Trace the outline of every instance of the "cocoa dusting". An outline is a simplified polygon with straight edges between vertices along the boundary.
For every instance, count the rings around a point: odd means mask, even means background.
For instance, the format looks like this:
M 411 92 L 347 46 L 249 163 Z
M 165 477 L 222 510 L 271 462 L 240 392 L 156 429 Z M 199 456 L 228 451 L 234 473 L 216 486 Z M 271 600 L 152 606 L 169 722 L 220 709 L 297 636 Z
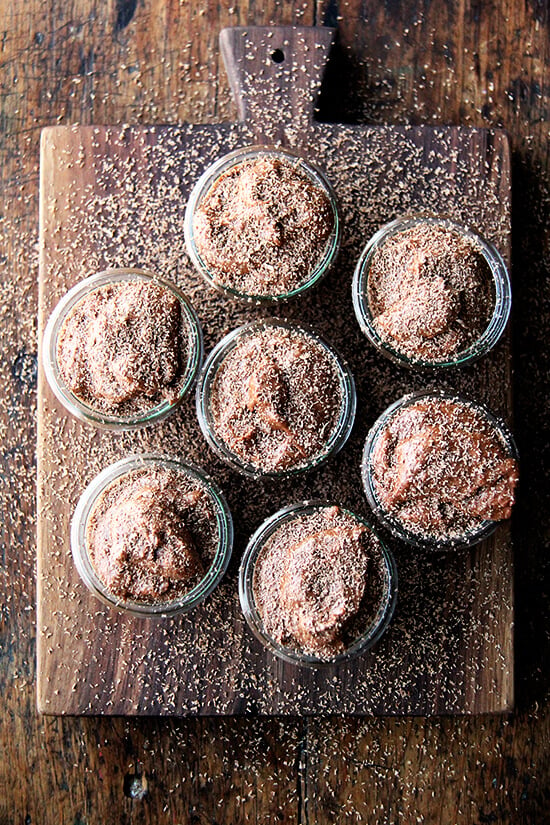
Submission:
M 417 401 L 397 411 L 383 428 L 375 443 L 371 459 L 371 469 L 377 498 L 384 509 L 406 529 L 422 537 L 438 539 L 455 539 L 467 537 L 479 529 L 485 521 L 498 521 L 509 517 L 514 499 L 514 490 L 518 480 L 518 468 L 498 430 L 482 413 L 466 403 L 455 400 L 432 397 Z
M 465 350 L 478 340 L 490 322 L 495 304 L 494 284 L 490 268 L 481 251 L 474 241 L 452 228 L 442 225 L 422 223 L 397 233 L 383 242 L 373 255 L 368 276 L 368 299 L 375 329 L 383 341 L 408 358 L 438 362 L 446 360 Z
M 220 175 L 200 201 L 194 215 L 194 239 L 199 254 L 211 271 L 214 281 L 244 294 L 265 296 L 286 294 L 307 282 L 319 264 L 334 225 L 333 211 L 327 193 L 301 169 L 298 162 L 266 155 L 239 163 Z
M 213 380 L 210 403 L 216 437 L 239 459 L 263 472 L 274 472 L 303 466 L 323 452 L 337 425 L 343 402 L 338 366 L 333 356 L 304 330 L 267 326 L 262 329 L 245 332 L 222 361 Z
M 367 527 L 353 516 L 335 506 L 327 506 L 308 514 L 298 515 L 280 526 L 262 548 L 256 561 L 253 578 L 253 597 L 267 634 L 279 644 L 292 650 L 329 660 L 342 653 L 370 627 L 377 615 L 384 593 L 384 564 L 378 540 Z
M 71 392 L 84 403 L 103 412 L 122 416 L 143 413 L 164 402 L 175 403 L 181 388 L 187 348 L 180 301 L 169 289 L 156 283 L 136 281 L 115 282 L 97 288 L 79 300 L 64 320 L 57 342 L 57 359 L 62 379 Z
M 207 488 L 185 472 L 160 468 L 133 470 L 113 482 L 99 497 L 89 517 L 86 532 L 86 544 L 91 562 L 99 579 L 116 599 L 150 604 L 169 602 L 181 597 L 199 583 L 215 555 L 218 541 L 218 530 L 214 506 Z

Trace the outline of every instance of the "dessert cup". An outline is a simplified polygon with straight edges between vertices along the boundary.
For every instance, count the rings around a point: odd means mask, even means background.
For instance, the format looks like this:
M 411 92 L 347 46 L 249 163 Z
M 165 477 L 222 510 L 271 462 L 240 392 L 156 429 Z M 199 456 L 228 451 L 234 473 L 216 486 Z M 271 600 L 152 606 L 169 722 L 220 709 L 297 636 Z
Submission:
M 252 477 L 268 476 L 281 477 L 308 470 L 319 465 L 340 450 L 348 438 L 354 423 L 356 407 L 356 394 L 354 380 L 349 368 L 334 349 L 313 330 L 304 326 L 299 326 L 283 320 L 273 319 L 250 323 L 235 329 L 219 342 L 207 358 L 197 384 L 197 413 L 201 429 L 206 440 L 216 454 L 231 467 L 244 475 Z M 320 348 L 320 352 L 329 357 L 335 369 L 342 399 L 337 419 L 322 448 L 314 454 L 281 469 L 267 469 L 259 464 L 249 462 L 230 448 L 220 435 L 212 407 L 212 396 L 217 374 L 227 357 L 240 345 L 265 330 L 279 330 L 287 330 L 303 336 L 313 345 Z
M 446 550 L 470 547 L 482 541 L 494 532 L 501 521 L 479 518 L 479 524 L 474 528 L 455 535 L 431 536 L 412 529 L 384 506 L 380 498 L 374 476 L 373 457 L 379 441 L 389 424 L 396 415 L 418 403 L 426 400 L 449 401 L 464 406 L 483 419 L 496 435 L 506 456 L 518 462 L 518 454 L 514 439 L 505 424 L 491 413 L 485 406 L 468 400 L 460 396 L 442 391 L 422 391 L 409 394 L 393 403 L 379 416 L 368 433 L 364 447 L 361 467 L 364 490 L 370 507 L 381 524 L 395 537 L 415 547 L 437 550 Z
M 344 664 L 364 653 L 375 645 L 384 633 L 394 613 L 397 597 L 397 571 L 393 555 L 379 538 L 365 519 L 343 508 L 337 508 L 368 529 L 376 537 L 381 572 L 383 581 L 382 592 L 376 611 L 368 618 L 367 625 L 359 635 L 353 639 L 344 651 L 330 659 L 321 658 L 280 644 L 267 633 L 255 602 L 254 589 L 254 573 L 257 560 L 265 545 L 281 527 L 303 517 L 315 513 L 321 509 L 335 506 L 332 502 L 313 500 L 290 505 L 283 508 L 264 521 L 251 538 L 243 556 L 239 573 L 239 595 L 243 613 L 253 635 L 270 651 L 278 657 L 291 664 L 313 668 L 323 668 Z
M 323 173 L 307 160 L 294 152 L 273 147 L 247 146 L 235 150 L 219 159 L 206 169 L 195 185 L 190 195 L 185 213 L 184 228 L 187 251 L 195 267 L 210 285 L 228 297 L 254 303 L 276 303 L 301 295 L 320 281 L 330 269 L 339 249 L 341 229 L 336 199 L 333 189 Z M 195 217 L 204 199 L 221 178 L 229 173 L 234 173 L 241 165 L 263 158 L 273 158 L 292 165 L 308 183 L 322 191 L 326 197 L 330 210 L 332 226 L 326 240 L 322 245 L 320 253 L 311 263 L 311 270 L 306 277 L 288 287 L 264 292 L 257 289 L 244 291 L 237 286 L 221 282 L 225 276 L 219 265 L 208 264 L 198 247 L 195 223 Z M 278 261 L 274 260 L 274 269 Z
M 203 343 L 201 327 L 196 314 L 188 299 L 176 285 L 145 270 L 127 268 L 105 270 L 83 280 L 70 289 L 59 302 L 51 314 L 44 332 L 42 347 L 42 361 L 46 378 L 55 396 L 68 412 L 80 420 L 100 428 L 116 430 L 128 430 L 154 423 L 172 413 L 191 389 L 202 362 L 203 352 Z M 113 284 L 131 283 L 134 282 L 154 283 L 174 294 L 181 305 L 182 335 L 187 344 L 187 350 L 178 384 L 177 396 L 173 401 L 165 399 L 135 413 L 119 413 L 102 410 L 99 404 L 95 406 L 78 397 L 68 386 L 62 375 L 58 358 L 58 344 L 65 322 L 78 303 L 98 289 Z
M 223 494 L 214 481 L 201 470 L 178 459 L 151 454 L 129 456 L 109 466 L 97 475 L 83 492 L 76 507 L 71 524 L 71 550 L 76 567 L 83 582 L 93 595 L 106 605 L 132 615 L 143 617 L 165 617 L 190 611 L 206 599 L 223 578 L 231 556 L 233 540 L 233 527 L 231 515 Z M 89 521 L 100 498 L 110 486 L 121 481 L 126 475 L 130 480 L 135 471 L 159 468 L 181 473 L 207 492 L 216 519 L 217 539 L 217 550 L 202 579 L 187 592 L 175 599 L 150 603 L 120 599 L 111 593 L 96 571 L 90 557 L 87 539 Z
M 500 254 L 494 246 L 475 232 L 448 219 L 421 215 L 401 217 L 382 226 L 370 239 L 361 254 L 354 273 L 352 289 L 353 304 L 356 317 L 362 331 L 377 350 L 397 364 L 413 369 L 445 369 L 470 364 L 482 357 L 494 347 L 502 335 L 509 318 L 511 306 L 511 283 L 506 266 Z M 463 350 L 442 358 L 433 360 L 409 356 L 384 339 L 376 328 L 369 300 L 369 275 L 374 257 L 387 241 L 394 238 L 404 231 L 423 225 L 446 228 L 453 231 L 471 242 L 483 257 L 492 276 L 493 288 L 493 310 L 488 324 L 480 336 Z

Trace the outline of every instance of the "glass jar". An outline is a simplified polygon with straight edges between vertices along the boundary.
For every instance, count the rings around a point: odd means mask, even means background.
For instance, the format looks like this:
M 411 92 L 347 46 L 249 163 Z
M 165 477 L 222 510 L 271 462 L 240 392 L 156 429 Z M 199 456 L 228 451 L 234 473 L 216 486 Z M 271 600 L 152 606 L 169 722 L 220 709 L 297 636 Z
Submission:
M 233 527 L 231 514 L 223 494 L 213 480 L 201 470 L 178 459 L 151 454 L 129 456 L 107 467 L 95 477 L 83 492 L 76 507 L 71 524 L 71 547 L 73 559 L 82 581 L 94 596 L 108 606 L 138 617 L 167 617 L 180 613 L 188 612 L 204 601 L 220 582 L 226 572 L 231 556 L 233 541 Z M 118 482 L 125 476 L 131 477 L 135 471 L 157 468 L 175 471 L 196 482 L 208 495 L 215 515 L 218 537 L 215 555 L 201 581 L 184 594 L 173 600 L 153 603 L 123 600 L 113 595 L 98 575 L 91 560 L 87 542 L 88 523 L 101 496 L 113 484 Z
M 399 365 L 414 369 L 431 368 L 450 368 L 473 363 L 491 350 L 502 336 L 509 318 L 511 306 L 511 283 L 505 263 L 495 246 L 473 231 L 446 218 L 420 215 L 412 215 L 398 218 L 384 225 L 371 237 L 361 254 L 354 273 L 352 289 L 353 304 L 356 317 L 362 331 L 378 351 Z M 388 240 L 407 230 L 423 224 L 449 229 L 469 240 L 484 259 L 491 273 L 494 292 L 494 307 L 489 323 L 477 340 L 461 351 L 439 360 L 426 360 L 421 357 L 410 357 L 382 338 L 375 326 L 369 302 L 369 273 L 375 255 Z
M 80 420 L 100 428 L 119 430 L 133 429 L 153 423 L 169 415 L 189 392 L 192 387 L 203 359 L 203 342 L 201 326 L 195 311 L 182 291 L 173 283 L 145 270 L 126 268 L 105 270 L 89 277 L 72 287 L 59 302 L 51 314 L 45 329 L 42 345 L 42 361 L 46 378 L 55 396 L 68 412 Z M 187 340 L 187 360 L 182 366 L 182 376 L 179 380 L 177 396 L 174 400 L 165 400 L 134 414 L 119 414 L 102 410 L 82 400 L 69 388 L 63 378 L 58 361 L 58 341 L 65 321 L 79 302 L 100 288 L 113 284 L 136 282 L 155 283 L 175 295 L 181 306 L 183 338 Z
M 207 358 L 197 384 L 197 413 L 200 426 L 204 436 L 211 448 L 223 461 L 243 475 L 251 477 L 283 477 L 307 470 L 317 466 L 339 451 L 343 447 L 351 432 L 355 418 L 356 406 L 356 392 L 353 376 L 349 368 L 336 351 L 311 328 L 276 319 L 268 319 L 247 324 L 232 331 L 219 342 Z M 248 338 L 266 329 L 285 329 L 303 335 L 330 357 L 336 369 L 342 398 L 338 419 L 322 450 L 294 465 L 280 470 L 267 470 L 259 466 L 248 462 L 229 448 L 217 432 L 216 423 L 211 404 L 213 387 L 217 373 L 227 356 L 240 344 Z
M 211 286 L 220 291 L 228 297 L 245 300 L 254 303 L 276 303 L 302 294 L 320 281 L 328 272 L 337 254 L 340 245 L 341 227 L 335 194 L 324 174 L 311 163 L 294 152 L 273 147 L 255 146 L 247 146 L 232 151 L 219 159 L 206 169 L 191 191 L 185 213 L 184 230 L 187 251 L 197 270 Z M 221 282 L 219 274 L 212 265 L 208 265 L 198 250 L 195 235 L 195 215 L 203 199 L 221 177 L 240 165 L 260 158 L 275 158 L 287 163 L 291 163 L 308 181 L 321 190 L 327 197 L 333 222 L 332 228 L 321 253 L 306 280 L 289 289 L 269 294 L 260 292 L 246 292 Z
M 415 547 L 436 550 L 446 550 L 470 547 L 482 541 L 494 532 L 499 522 L 480 518 L 479 525 L 475 528 L 456 535 L 440 536 L 430 536 L 420 531 L 414 531 L 383 505 L 377 492 L 374 479 L 373 456 L 379 440 L 394 417 L 403 410 L 425 400 L 448 401 L 468 407 L 485 422 L 496 435 L 507 457 L 518 461 L 518 454 L 514 439 L 503 421 L 494 416 L 484 405 L 467 400 L 461 396 L 443 391 L 419 391 L 407 395 L 394 402 L 377 419 L 368 433 L 364 447 L 361 466 L 363 486 L 369 504 L 376 517 L 395 537 Z
M 252 633 L 264 646 L 278 657 L 292 664 L 314 668 L 322 668 L 343 664 L 364 653 L 375 645 L 388 627 L 395 609 L 397 598 L 397 568 L 392 554 L 365 519 L 338 506 L 339 511 L 351 517 L 370 531 L 376 537 L 382 580 L 382 593 L 375 614 L 370 617 L 367 626 L 351 643 L 345 650 L 331 659 L 324 659 L 281 645 L 268 634 L 255 603 L 254 590 L 254 571 L 259 556 L 269 539 L 284 525 L 325 508 L 339 505 L 327 501 L 313 500 L 290 505 L 283 508 L 264 521 L 250 539 L 241 562 L 239 574 L 239 595 L 243 613 Z

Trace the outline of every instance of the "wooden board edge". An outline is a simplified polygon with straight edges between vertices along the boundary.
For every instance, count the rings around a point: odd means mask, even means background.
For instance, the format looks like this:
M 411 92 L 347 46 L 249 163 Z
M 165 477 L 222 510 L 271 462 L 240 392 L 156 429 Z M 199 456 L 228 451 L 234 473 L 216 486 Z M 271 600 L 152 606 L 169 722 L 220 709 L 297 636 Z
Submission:
M 48 708 L 45 693 L 43 660 L 45 640 L 43 633 L 45 600 L 43 596 L 43 566 L 44 554 L 42 550 L 44 540 L 43 495 L 43 472 L 45 439 L 43 435 L 44 422 L 43 409 L 45 395 L 48 390 L 42 363 L 42 342 L 45 323 L 44 315 L 45 265 L 44 231 L 45 217 L 46 155 L 51 145 L 51 140 L 59 131 L 71 128 L 63 126 L 52 126 L 42 129 L 40 141 L 39 210 L 39 254 L 38 277 L 37 334 L 37 397 L 36 454 L 36 548 L 37 552 L 36 567 L 36 599 L 37 603 L 36 620 L 36 662 L 37 672 L 36 695 L 36 706 L 39 714 L 48 714 Z

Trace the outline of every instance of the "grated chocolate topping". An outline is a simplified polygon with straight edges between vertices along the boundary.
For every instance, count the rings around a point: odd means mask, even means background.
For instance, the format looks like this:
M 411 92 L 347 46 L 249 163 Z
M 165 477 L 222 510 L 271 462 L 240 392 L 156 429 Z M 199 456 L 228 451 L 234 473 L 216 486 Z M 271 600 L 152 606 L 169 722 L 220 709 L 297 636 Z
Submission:
M 334 225 L 333 213 L 327 193 L 305 173 L 296 162 L 266 155 L 242 162 L 223 172 L 201 199 L 194 216 L 194 237 L 198 252 L 212 272 L 214 281 L 248 295 L 278 295 L 292 291 L 308 281 L 319 263 Z
M 407 357 L 431 361 L 445 360 L 465 350 L 479 339 L 489 324 L 495 305 L 494 285 L 490 268 L 480 249 L 474 241 L 449 226 L 422 223 L 397 233 L 383 242 L 373 255 L 368 276 L 368 299 L 374 326 L 382 340 Z
M 242 460 L 264 472 L 285 470 L 306 464 L 323 451 L 337 424 L 344 399 L 335 358 L 309 334 L 302 330 L 268 326 L 244 335 L 222 361 L 213 380 L 210 403 L 216 435 L 228 449 Z
M 371 458 L 371 469 L 376 494 L 383 508 L 412 533 L 429 538 L 446 539 L 466 537 L 480 528 L 485 521 L 498 521 L 510 517 L 518 475 L 518 467 L 495 426 L 479 411 L 466 403 L 448 399 L 428 398 L 409 405 L 396 412 L 386 424 L 375 442 Z
M 153 604 L 168 602 L 181 597 L 198 584 L 215 555 L 219 538 L 215 511 L 207 488 L 196 479 L 182 472 L 158 467 L 131 471 L 110 484 L 99 497 L 88 519 L 86 541 L 90 560 L 99 578 L 114 597 L 123 601 L 134 601 Z
M 138 414 L 153 408 L 162 401 L 175 402 L 181 389 L 187 346 L 180 302 L 176 296 L 163 286 L 150 282 L 137 281 L 117 282 L 99 287 L 80 299 L 68 314 L 61 327 L 57 345 L 57 360 L 63 381 L 80 400 L 98 410 L 121 415 Z

